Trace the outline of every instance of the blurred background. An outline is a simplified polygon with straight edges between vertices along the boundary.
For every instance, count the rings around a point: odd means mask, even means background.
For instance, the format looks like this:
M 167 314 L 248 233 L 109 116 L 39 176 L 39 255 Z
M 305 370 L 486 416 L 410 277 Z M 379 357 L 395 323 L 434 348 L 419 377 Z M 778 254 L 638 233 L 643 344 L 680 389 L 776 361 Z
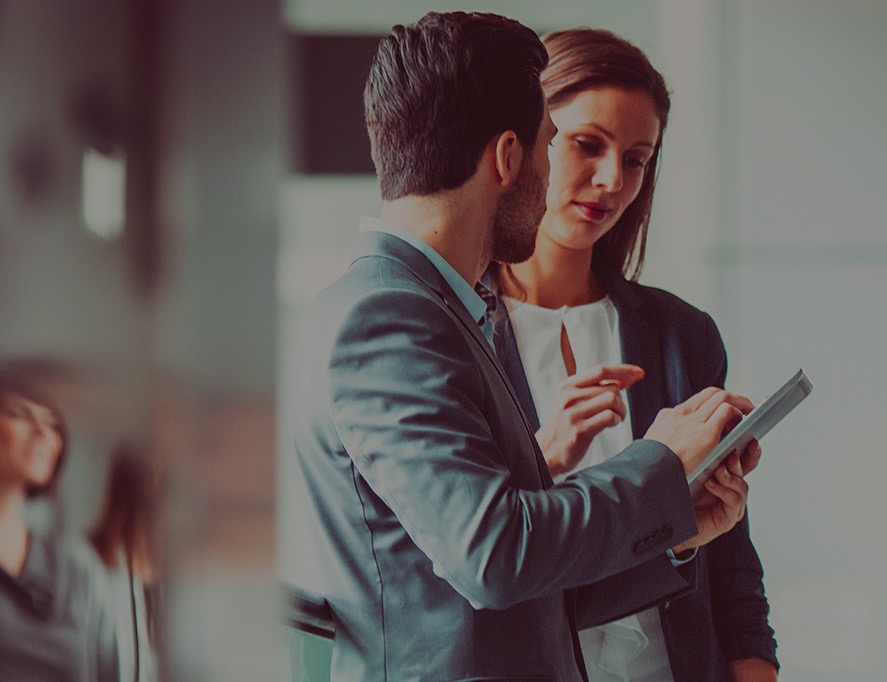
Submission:
M 609 28 L 636 42 L 666 76 L 674 97 L 642 282 L 669 289 L 715 316 L 731 358 L 728 386 L 759 400 L 803 366 L 816 385 L 812 396 L 764 441 L 764 462 L 751 477 L 750 522 L 761 557 L 785 681 L 883 680 L 887 671 L 887 542 L 884 538 L 881 481 L 887 478 L 880 427 L 887 367 L 881 348 L 887 332 L 887 138 L 887 4 L 880 0 L 587 0 L 440 2 L 385 0 L 358 4 L 343 0 L 0 0 L 0 357 L 30 359 L 54 383 L 71 429 L 71 452 L 55 504 L 34 511 L 37 522 L 78 533 L 95 518 L 110 450 L 123 436 L 146 442 L 172 472 L 164 515 L 169 576 L 163 666 L 170 680 L 291 680 L 305 664 L 279 620 L 282 605 L 276 579 L 289 580 L 311 554 L 298 544 L 299 524 L 288 504 L 289 419 L 301 316 L 316 292 L 345 269 L 359 214 L 377 214 L 379 202 L 362 121 L 361 89 L 375 45 L 393 24 L 413 22 L 427 10 L 474 9 L 508 14 L 540 32 L 583 24 Z

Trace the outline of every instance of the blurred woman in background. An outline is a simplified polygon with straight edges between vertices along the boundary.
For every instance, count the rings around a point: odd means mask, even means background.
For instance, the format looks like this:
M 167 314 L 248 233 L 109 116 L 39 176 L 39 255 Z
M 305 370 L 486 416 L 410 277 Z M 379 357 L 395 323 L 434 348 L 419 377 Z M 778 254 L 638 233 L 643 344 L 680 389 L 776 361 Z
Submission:
M 157 560 L 155 556 L 155 513 L 158 490 L 157 471 L 143 449 L 131 443 L 123 443 L 112 452 L 101 513 L 88 538 L 106 570 L 109 589 L 113 605 L 118 645 L 120 677 L 121 681 L 154 682 L 157 678 L 156 646 L 157 614 Z
M 61 414 L 43 387 L 23 369 L 11 366 L 0 366 L 0 680 L 60 680 L 82 682 L 117 680 L 117 664 L 114 632 L 107 608 L 107 596 L 96 574 L 97 564 L 89 555 L 84 544 L 50 533 L 40 533 L 30 528 L 24 518 L 27 499 L 50 495 L 57 481 L 66 454 L 67 434 Z
M 534 255 L 523 264 L 491 266 L 484 283 L 500 297 L 495 316 L 496 349 L 529 417 L 555 480 L 611 457 L 645 433 L 660 409 L 673 406 L 708 386 L 724 387 L 727 355 L 713 319 L 670 293 L 637 284 L 642 265 L 662 138 L 670 107 L 670 96 L 663 79 L 638 48 L 607 30 L 577 29 L 550 34 L 543 39 L 551 57 L 541 81 L 557 133 L 549 148 L 550 176 L 546 211 L 538 232 Z M 697 589 L 686 596 L 597 628 L 583 622 L 582 589 L 576 617 L 590 680 L 705 682 L 775 680 L 777 667 L 760 562 L 750 539 L 746 516 L 730 532 L 672 562 L 695 562 Z M 744 475 L 736 456 L 719 476 Z

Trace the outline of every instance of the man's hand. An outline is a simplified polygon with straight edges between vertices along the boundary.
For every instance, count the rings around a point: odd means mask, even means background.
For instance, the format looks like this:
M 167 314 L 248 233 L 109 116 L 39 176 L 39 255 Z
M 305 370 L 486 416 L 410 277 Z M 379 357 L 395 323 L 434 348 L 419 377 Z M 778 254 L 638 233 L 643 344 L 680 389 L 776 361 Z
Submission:
M 644 438 L 658 441 L 670 448 L 681 459 L 686 474 L 694 471 L 724 435 L 728 431 L 753 409 L 753 404 L 746 397 L 721 389 L 711 387 L 701 391 L 676 407 L 661 409 Z
M 756 466 L 761 456 L 761 450 L 757 441 L 753 440 L 741 456 L 735 453 L 729 456 L 725 461 L 705 483 L 705 490 L 701 493 L 694 506 L 698 531 L 696 536 L 673 548 L 675 554 L 701 546 L 732 529 L 744 517 L 749 487 L 744 478 L 743 461 L 748 461 Z
M 625 365 L 596 365 L 584 372 L 568 377 L 558 388 L 554 404 L 545 417 L 536 435 L 552 476 L 571 471 L 579 462 L 596 436 L 606 428 L 617 424 L 625 418 L 626 408 L 620 393 L 643 377 L 644 373 L 639 366 Z

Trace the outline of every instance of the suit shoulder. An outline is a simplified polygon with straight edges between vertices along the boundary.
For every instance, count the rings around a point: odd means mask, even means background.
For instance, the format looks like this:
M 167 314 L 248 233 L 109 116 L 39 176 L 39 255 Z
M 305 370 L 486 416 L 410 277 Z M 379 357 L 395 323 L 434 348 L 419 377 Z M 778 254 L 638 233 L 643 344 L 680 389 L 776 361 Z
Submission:
M 383 345 L 393 347 L 400 343 L 425 343 L 435 347 L 458 348 L 461 326 L 444 295 L 435 290 L 401 263 L 382 257 L 365 257 L 354 263 L 345 274 L 320 293 L 309 311 L 306 325 L 310 330 L 307 336 L 323 339 L 325 344 L 360 339 L 371 342 L 381 350 Z
M 710 385 L 723 385 L 726 375 L 727 366 L 726 351 L 720 331 L 710 315 L 679 297 L 665 290 L 636 283 L 626 282 L 639 303 L 638 312 L 656 330 L 665 353 L 670 362 L 683 366 L 689 377 L 689 387 L 692 393 Z
M 670 344 L 676 344 L 691 355 L 702 353 L 720 356 L 725 352 L 720 330 L 710 314 L 689 303 L 678 296 L 665 290 L 633 282 L 624 281 L 623 285 L 628 287 L 638 303 L 638 311 L 643 318 L 654 327 L 665 341 Z M 722 364 L 719 359 L 716 364 Z
M 399 290 L 414 290 L 419 291 L 425 289 L 420 279 L 413 274 L 407 267 L 395 260 L 378 255 L 366 255 L 355 260 L 344 273 L 319 292 L 316 300 L 321 306 L 342 297 L 352 297 L 356 293 L 368 293 L 376 291 Z
M 359 259 L 341 276 L 319 292 L 308 311 L 309 319 L 345 319 L 357 313 L 362 318 L 379 314 L 383 315 L 398 311 L 406 315 L 408 310 L 415 312 L 416 305 L 425 311 L 422 315 L 434 314 L 435 309 L 441 312 L 445 302 L 433 290 L 407 268 L 398 262 L 382 257 L 372 256 Z
M 715 324 L 708 313 L 693 305 L 676 295 L 666 290 L 633 282 L 624 283 L 631 289 L 641 302 L 642 307 L 661 322 L 667 325 L 678 325 L 682 327 L 705 327 Z

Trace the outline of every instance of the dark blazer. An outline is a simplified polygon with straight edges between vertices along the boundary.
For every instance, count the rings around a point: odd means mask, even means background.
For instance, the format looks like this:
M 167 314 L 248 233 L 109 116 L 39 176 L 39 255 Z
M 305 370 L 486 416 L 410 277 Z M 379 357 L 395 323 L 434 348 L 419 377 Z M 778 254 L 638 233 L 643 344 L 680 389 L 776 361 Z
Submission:
M 682 467 L 675 455 L 658 442 L 638 441 L 607 463 L 554 487 L 530 426 L 495 354 L 478 326 L 429 260 L 405 241 L 376 231 L 358 237 L 358 254 L 347 273 L 319 296 L 304 325 L 306 341 L 296 350 L 304 366 L 298 384 L 303 393 L 294 414 L 295 460 L 308 504 L 300 512 L 324 571 L 314 580 L 329 603 L 335 629 L 332 679 L 363 680 L 580 680 L 584 675 L 577 663 L 572 593 L 574 587 L 628 571 L 645 597 L 686 591 L 686 581 L 664 556 L 665 549 L 695 534 L 695 521 Z
M 675 682 L 730 680 L 726 661 L 743 658 L 762 658 L 778 666 L 775 654 L 776 644 L 768 619 L 769 608 L 764 592 L 762 566 L 749 537 L 748 514 L 733 529 L 697 552 L 697 588 L 685 596 L 662 603 L 659 610 Z M 673 406 L 708 386 L 724 386 L 727 364 L 724 346 L 717 328 L 710 316 L 668 292 L 628 281 L 613 272 L 599 272 L 599 278 L 618 311 L 624 362 L 642 366 L 646 376 L 627 391 L 634 438 L 642 438 L 661 408 Z M 534 430 L 539 424 L 505 305 L 498 305 L 495 321 L 497 351 Z M 613 598 L 600 583 L 579 589 L 578 621 L 581 629 L 598 623 L 592 615 L 597 600 Z M 487 284 L 494 287 L 491 272 L 484 277 Z

